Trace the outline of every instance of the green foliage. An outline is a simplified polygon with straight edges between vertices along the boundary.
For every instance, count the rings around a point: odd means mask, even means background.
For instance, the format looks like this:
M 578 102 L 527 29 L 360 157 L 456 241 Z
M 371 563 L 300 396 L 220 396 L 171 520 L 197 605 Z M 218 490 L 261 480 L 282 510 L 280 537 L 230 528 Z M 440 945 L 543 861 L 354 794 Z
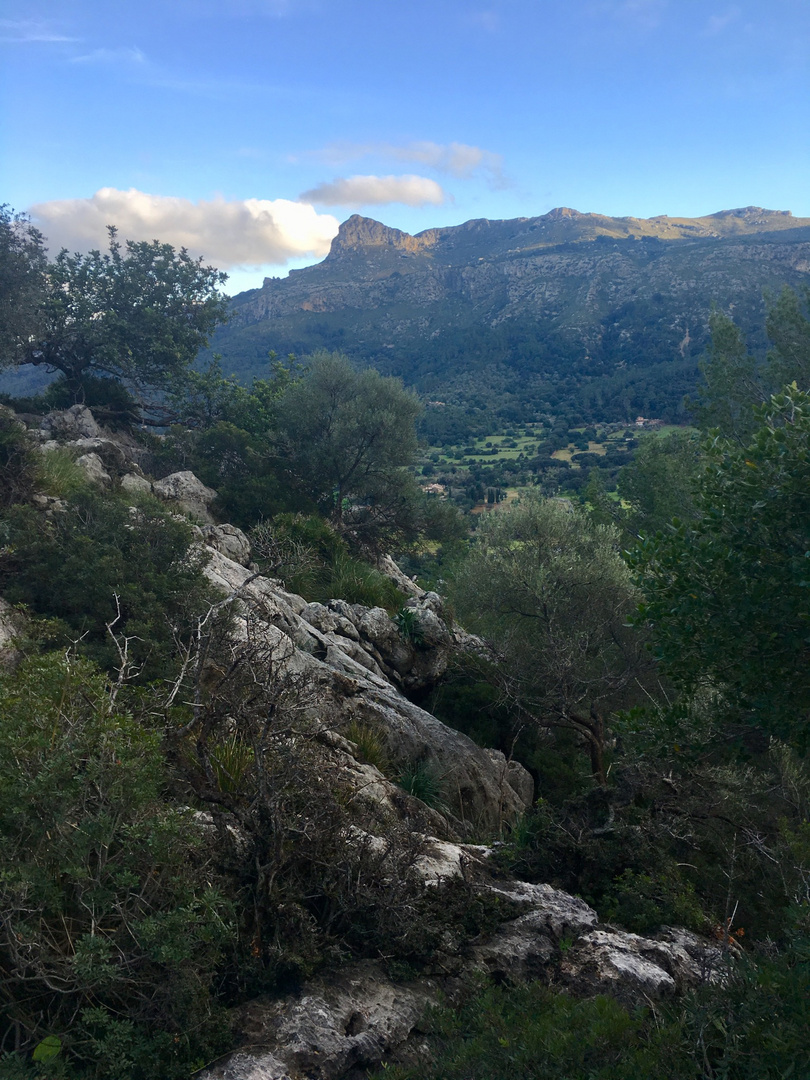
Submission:
M 806 285 L 797 291 L 785 287 L 775 301 L 771 300 L 766 325 L 768 336 L 773 346 L 768 355 L 768 364 L 770 383 L 776 389 L 796 381 L 801 389 L 810 389 L 810 319 L 807 314 L 810 307 L 810 290 Z
M 424 1023 L 429 1058 L 414 1066 L 390 1066 L 373 1075 L 373 1080 L 627 1080 L 631 1077 L 676 1080 L 781 1080 L 806 1076 L 808 1059 L 806 1035 L 810 1014 L 810 965 L 807 961 L 807 937 L 799 935 L 791 948 L 779 954 L 737 961 L 720 984 L 706 985 L 678 1002 L 629 1011 L 612 999 L 598 997 L 579 1001 L 537 982 L 524 987 L 486 986 L 467 996 L 457 1008 L 432 1009 Z
M 226 276 L 190 257 L 184 249 L 177 253 L 171 246 L 157 242 L 127 242 L 125 254 L 112 228 L 108 253 L 70 254 L 63 249 L 46 271 L 47 285 L 36 335 L 20 343 L 16 362 L 45 366 L 49 370 L 62 372 L 68 392 L 76 400 L 83 400 L 85 377 L 96 380 L 87 387 L 97 394 L 106 379 L 119 380 L 142 396 L 157 391 L 176 388 L 211 332 L 225 316 L 225 300 L 218 291 Z M 114 380 L 106 385 L 116 397 L 121 394 Z
M 620 470 L 618 482 L 618 495 L 630 505 L 623 521 L 626 530 L 634 535 L 650 535 L 667 527 L 673 519 L 688 520 L 694 516 L 694 489 L 697 482 L 702 462 L 702 451 L 696 434 L 688 430 L 675 432 L 662 436 L 652 434 L 643 438 L 632 462 Z
M 30 498 L 36 485 L 38 466 L 36 454 L 32 441 L 25 427 L 8 408 L 0 406 L 0 508 L 5 508 Z
M 638 694 L 638 680 L 644 669 L 643 640 L 627 624 L 636 602 L 636 594 L 618 550 L 618 532 L 610 526 L 597 525 L 570 504 L 543 500 L 532 493 L 508 511 L 490 515 L 481 523 L 468 561 L 460 569 L 454 592 L 461 618 L 473 629 L 490 637 L 503 659 L 503 688 L 517 705 L 525 722 L 545 728 L 561 727 L 574 730 L 588 743 L 594 775 L 604 780 L 605 716 Z
M 76 463 L 75 454 L 65 447 L 57 447 L 41 453 L 38 457 L 36 475 L 36 486 L 41 493 L 55 497 L 66 498 L 73 496 L 89 487 L 87 473 Z
M 416 451 L 415 420 L 420 408 L 416 395 L 404 390 L 399 380 L 381 377 L 375 370 L 355 371 L 345 356 L 322 351 L 311 356 L 305 376 L 290 386 L 279 403 L 279 425 L 285 441 L 287 460 L 304 493 L 338 524 L 362 532 L 369 538 L 374 531 L 401 530 L 407 526 L 407 503 L 400 496 L 413 483 L 403 467 L 410 464 Z
M 0 519 L 3 548 L 0 554 L 0 591 L 9 602 L 26 604 L 36 614 L 62 621 L 66 640 L 81 639 L 81 650 L 109 669 L 120 664 L 119 653 L 106 627 L 110 623 L 119 639 L 129 638 L 129 663 L 145 681 L 169 672 L 178 641 L 186 635 L 194 617 L 204 610 L 211 591 L 201 572 L 204 554 L 190 550 L 191 532 L 188 524 L 173 517 L 152 498 L 141 499 L 134 516 L 125 502 L 89 489 L 75 493 L 65 511 L 49 518 L 27 506 L 12 506 Z
M 113 430 L 127 427 L 139 419 L 139 404 L 136 398 L 119 379 L 109 376 L 105 377 L 84 373 L 81 379 L 81 402 L 92 409 L 96 419 Z M 73 405 L 76 399 L 76 390 L 63 374 L 49 385 L 40 396 L 38 406 L 44 411 L 54 409 L 66 409 Z
M 717 438 L 707 448 L 707 467 L 699 487 L 696 521 L 677 524 L 673 531 L 646 539 L 631 558 L 645 597 L 639 618 L 653 627 L 657 653 L 673 677 L 690 692 L 707 683 L 724 696 L 718 707 L 729 717 L 804 745 L 810 697 L 806 658 L 810 621 L 807 604 L 809 573 L 807 522 L 810 518 L 810 395 L 791 387 L 757 412 L 759 426 L 747 447 Z
M 384 607 L 392 613 L 401 607 L 403 597 L 392 581 L 366 562 L 351 555 L 346 540 L 326 521 L 316 515 L 280 514 L 270 522 L 259 524 L 251 533 L 254 556 L 265 572 L 281 578 L 287 588 L 309 600 L 323 603 L 334 598 L 371 607 Z
M 417 761 L 406 766 L 396 781 L 410 795 L 418 799 L 431 808 L 440 810 L 444 808 L 445 802 L 445 794 L 443 778 L 432 763 L 422 761 Z
M 342 732 L 346 739 L 355 744 L 361 760 L 365 763 L 375 766 L 385 775 L 391 768 L 384 735 L 379 728 L 353 720 Z
M 19 362 L 26 339 L 38 332 L 41 318 L 41 305 L 45 290 L 45 274 L 47 263 L 43 236 L 24 215 L 16 214 L 5 204 L 0 206 L 0 368 Z
M 413 1068 L 392 1066 L 374 1075 L 374 1080 L 569 1080 L 626 1080 L 630 1077 L 666 1077 L 670 1080 L 697 1080 L 701 1075 L 686 1047 L 677 1043 L 677 1028 L 669 1022 L 657 1026 L 648 1012 L 630 1013 L 615 1001 L 604 997 L 578 1001 L 535 982 L 525 987 L 484 987 L 455 1010 L 446 1007 L 430 1013 L 426 1024 L 432 1059 Z
M 689 404 L 694 410 L 698 426 L 704 431 L 719 429 L 728 438 L 747 443 L 754 426 L 752 408 L 763 400 L 766 395 L 757 359 L 747 352 L 744 335 L 731 318 L 714 309 L 710 320 L 711 342 L 700 367 L 704 382 L 698 389 L 697 401 Z
M 418 647 L 424 644 L 424 637 L 419 620 L 418 613 L 415 609 L 407 607 L 401 607 L 394 617 L 394 621 L 402 637 L 411 644 Z
M 0 1008 L 0 1029 L 15 1028 L 38 1062 L 59 1042 L 64 1054 L 82 1065 L 81 1076 L 127 1080 L 186 1076 L 193 1063 L 221 1048 L 226 1030 L 210 996 L 215 971 L 233 934 L 230 907 L 216 888 L 201 832 L 190 825 L 189 814 L 165 803 L 166 772 L 159 736 L 131 713 L 89 662 L 53 654 L 26 661 L 14 675 L 0 675 L 0 830 L 5 838 L 0 853 L 0 961 L 4 974 Z

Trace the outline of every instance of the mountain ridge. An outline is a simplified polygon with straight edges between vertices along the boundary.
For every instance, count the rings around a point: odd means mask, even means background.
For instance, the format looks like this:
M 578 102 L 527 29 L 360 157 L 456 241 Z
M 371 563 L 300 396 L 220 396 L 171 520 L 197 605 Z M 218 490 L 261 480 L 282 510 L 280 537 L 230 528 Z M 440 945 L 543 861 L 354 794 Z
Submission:
M 696 218 L 616 218 L 559 207 L 540 217 L 501 220 L 477 219 L 412 235 L 357 214 L 343 222 L 325 260 L 232 298 L 232 324 L 218 332 L 212 347 L 222 355 L 226 368 L 244 379 L 263 373 L 268 350 L 304 355 L 320 347 L 343 350 L 357 362 L 399 376 L 422 392 L 468 407 L 471 399 L 514 409 L 523 401 L 526 413 L 555 410 L 562 403 L 590 419 L 621 419 L 639 413 L 676 418 L 684 395 L 695 387 L 698 359 L 707 344 L 709 315 L 714 305 L 734 315 L 756 349 L 765 349 L 763 289 L 800 288 L 810 280 L 810 221 L 791 214 L 750 205 Z

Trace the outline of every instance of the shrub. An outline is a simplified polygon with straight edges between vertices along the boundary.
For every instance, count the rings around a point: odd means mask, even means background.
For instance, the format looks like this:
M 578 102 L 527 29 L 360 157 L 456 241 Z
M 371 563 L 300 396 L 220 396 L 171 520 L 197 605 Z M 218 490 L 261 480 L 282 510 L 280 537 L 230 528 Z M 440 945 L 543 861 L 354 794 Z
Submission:
M 234 933 L 231 909 L 218 889 L 201 831 L 192 827 L 188 812 L 165 803 L 166 773 L 158 736 L 109 692 L 104 678 L 88 661 L 52 654 L 25 661 L 14 675 L 0 675 L 0 831 L 5 839 L 0 851 L 0 957 L 4 986 L 0 1007 L 0 1046 L 11 1032 L 25 1052 L 35 1049 L 47 1036 L 61 1040 L 65 1057 L 82 1065 L 82 1076 L 123 1080 L 186 1076 L 190 1069 L 223 1048 L 227 1029 L 211 994 L 216 969 Z
M 254 556 L 265 572 L 281 578 L 287 588 L 310 601 L 324 602 L 337 598 L 371 607 L 380 606 L 393 613 L 401 606 L 403 597 L 392 582 L 369 564 L 351 554 L 347 543 L 325 520 L 315 515 L 280 514 L 270 522 L 259 525 L 250 533 Z
M 134 516 L 125 502 L 87 489 L 74 495 L 65 512 L 49 518 L 27 506 L 12 506 L 0 519 L 0 591 L 9 602 L 26 604 L 34 613 L 62 621 L 64 641 L 81 639 L 81 650 L 109 669 L 120 661 L 106 625 L 115 622 L 115 632 L 130 638 L 129 662 L 141 669 L 141 681 L 169 674 L 177 643 L 213 592 L 201 573 L 205 554 L 190 547 L 191 527 L 169 514 L 152 497 L 142 498 Z

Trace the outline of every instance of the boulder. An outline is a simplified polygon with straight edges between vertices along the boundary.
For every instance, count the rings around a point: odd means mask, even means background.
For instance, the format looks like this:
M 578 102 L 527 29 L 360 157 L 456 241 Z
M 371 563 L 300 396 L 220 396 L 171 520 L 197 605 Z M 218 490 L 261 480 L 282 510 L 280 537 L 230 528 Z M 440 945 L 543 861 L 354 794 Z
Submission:
M 41 431 L 46 439 L 53 439 L 63 442 L 86 438 L 97 438 L 101 433 L 101 429 L 87 406 L 82 404 L 77 404 L 65 410 L 52 411 L 43 418 L 40 427 Z
M 23 617 L 10 606 L 4 599 L 0 598 L 0 667 L 5 669 L 14 668 L 22 660 L 22 655 L 15 645 L 15 639 L 23 632 L 24 624 Z
M 560 968 L 561 984 L 578 996 L 609 994 L 631 1007 L 667 997 L 704 982 L 722 978 L 728 959 L 717 944 L 710 944 L 681 928 L 664 930 L 657 938 L 652 939 L 631 933 L 607 928 L 593 930 L 580 937 L 566 954 Z
M 153 492 L 166 501 L 176 503 L 184 513 L 206 524 L 214 524 L 209 508 L 217 493 L 203 484 L 191 471 L 186 470 L 173 473 L 153 483 Z
M 121 477 L 120 484 L 122 489 L 131 494 L 142 493 L 151 493 L 152 489 L 152 483 L 143 476 L 133 472 L 134 473 L 127 473 Z
M 105 468 L 101 459 L 96 453 L 92 452 L 81 455 L 76 460 L 76 464 L 84 470 L 89 480 L 94 484 L 104 487 L 109 486 L 112 482 L 112 478 Z
M 332 976 L 314 980 L 293 1000 L 277 1001 L 259 998 L 241 1009 L 239 1024 L 250 1043 L 259 1044 L 223 1058 L 198 1074 L 201 1080 L 288 1080 L 306 1077 L 315 1080 L 336 1080 L 350 1072 L 363 1076 L 366 1069 L 378 1065 L 387 1052 L 404 1042 L 436 997 L 436 985 L 427 980 L 393 984 L 379 964 L 370 960 L 348 965 Z
M 230 559 L 245 567 L 249 566 L 251 559 L 251 550 L 250 543 L 246 535 L 238 527 L 228 524 L 220 525 L 206 525 L 202 527 L 202 536 L 205 544 L 217 550 Z

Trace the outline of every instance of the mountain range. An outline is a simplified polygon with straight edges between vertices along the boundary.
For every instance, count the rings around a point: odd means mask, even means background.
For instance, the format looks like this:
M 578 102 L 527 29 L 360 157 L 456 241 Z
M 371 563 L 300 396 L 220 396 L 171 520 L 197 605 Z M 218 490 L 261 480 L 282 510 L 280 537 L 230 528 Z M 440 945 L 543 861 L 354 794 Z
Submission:
M 682 416 L 682 397 L 696 385 L 698 359 L 707 344 L 709 314 L 714 305 L 731 314 L 744 330 L 754 351 L 765 349 L 765 293 L 810 283 L 810 219 L 795 219 L 790 212 L 746 207 L 695 218 L 614 218 L 561 207 L 539 217 L 494 221 L 483 219 L 411 235 L 357 214 L 342 224 L 325 260 L 232 298 L 232 321 L 217 332 L 211 348 L 222 355 L 224 369 L 245 378 L 265 373 L 268 351 L 304 355 L 320 348 L 341 349 L 357 362 L 400 377 L 423 394 L 465 411 L 486 409 L 516 419 L 567 409 L 572 418 L 621 420 L 640 412 L 675 420 Z

